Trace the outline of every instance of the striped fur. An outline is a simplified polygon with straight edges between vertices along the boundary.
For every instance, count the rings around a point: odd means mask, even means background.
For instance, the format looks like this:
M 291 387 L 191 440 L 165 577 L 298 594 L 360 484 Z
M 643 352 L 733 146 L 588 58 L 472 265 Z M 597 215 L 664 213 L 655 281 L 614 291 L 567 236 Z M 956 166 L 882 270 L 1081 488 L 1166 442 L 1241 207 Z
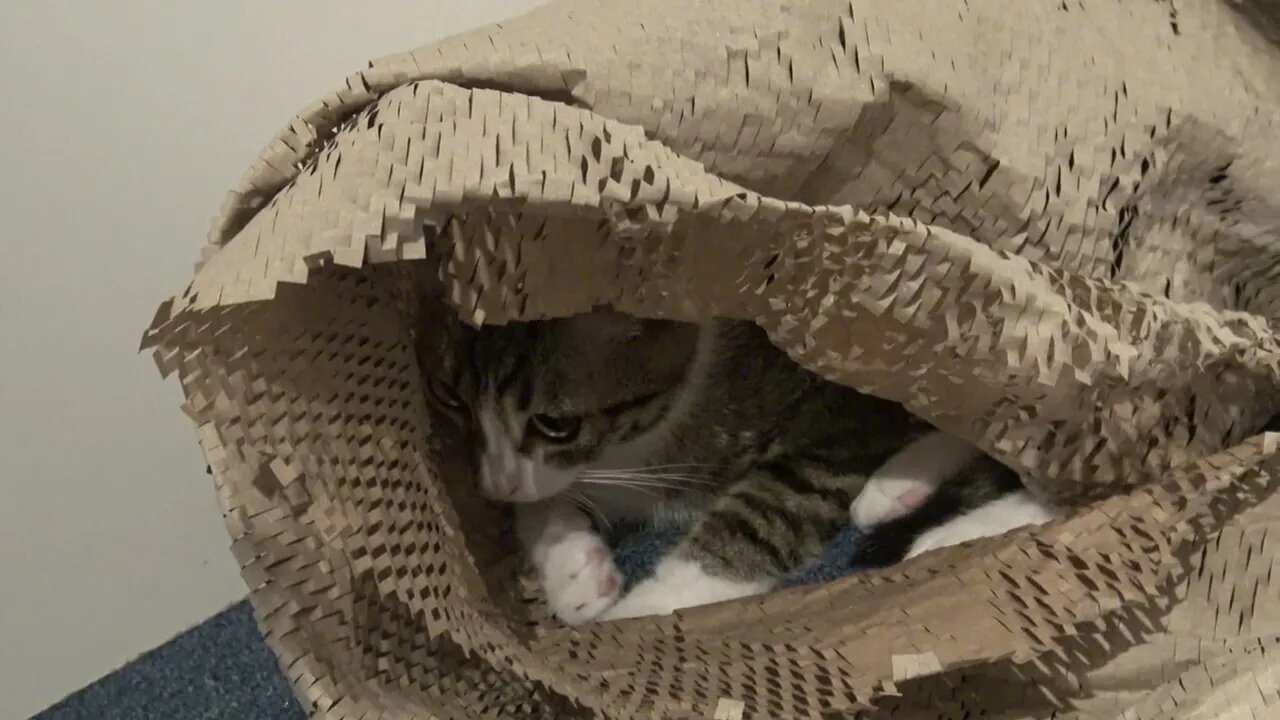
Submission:
M 873 471 L 906 445 L 934 429 L 897 405 L 822 379 L 798 366 L 751 323 L 721 320 L 701 328 L 667 321 L 640 321 L 609 311 L 576 318 L 492 328 L 468 334 L 457 344 L 468 357 L 430 363 L 437 396 L 465 424 L 478 406 L 490 407 L 518 453 L 536 458 L 560 474 L 620 464 L 609 453 L 619 447 L 643 447 L 627 456 L 634 469 L 681 466 L 680 473 L 649 472 L 664 499 L 705 506 L 692 530 L 674 554 L 714 576 L 751 586 L 768 585 L 816 558 L 832 537 L 849 523 L 849 507 Z M 937 523 L 1008 491 L 1018 479 L 984 458 L 951 480 L 913 521 L 892 523 L 875 533 L 868 559 L 878 563 L 901 559 L 915 536 Z M 583 504 L 612 513 L 645 505 L 610 495 L 615 489 L 578 481 L 567 486 Z M 551 441 L 539 429 L 539 418 L 576 429 L 571 441 Z M 532 491 L 509 496 L 504 488 L 492 495 L 540 503 L 546 495 Z

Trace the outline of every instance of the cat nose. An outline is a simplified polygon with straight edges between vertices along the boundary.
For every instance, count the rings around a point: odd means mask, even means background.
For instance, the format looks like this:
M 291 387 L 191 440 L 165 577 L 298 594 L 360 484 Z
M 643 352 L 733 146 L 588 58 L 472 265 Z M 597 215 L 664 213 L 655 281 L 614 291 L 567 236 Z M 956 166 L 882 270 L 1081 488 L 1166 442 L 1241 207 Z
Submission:
M 491 453 L 496 452 L 501 444 L 500 439 L 503 435 L 503 428 L 494 413 L 482 409 L 477 415 L 477 423 L 481 438 L 484 453 Z
M 528 499 L 534 493 L 534 464 L 532 460 L 519 454 L 515 446 L 501 430 L 495 417 L 484 415 L 481 421 L 481 428 L 484 438 L 479 454 L 478 472 L 480 489 L 485 496 L 494 500 L 514 502 Z
M 504 447 L 491 445 L 482 450 L 478 470 L 481 491 L 490 499 L 507 500 L 519 489 L 518 464 L 513 453 Z

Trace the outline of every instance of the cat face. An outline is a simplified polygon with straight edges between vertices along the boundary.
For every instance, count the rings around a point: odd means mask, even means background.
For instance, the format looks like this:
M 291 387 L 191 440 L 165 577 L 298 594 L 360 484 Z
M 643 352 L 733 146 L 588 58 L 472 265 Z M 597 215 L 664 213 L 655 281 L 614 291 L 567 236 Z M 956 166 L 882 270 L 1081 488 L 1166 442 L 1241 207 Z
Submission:
M 489 498 L 511 502 L 531 502 L 558 494 L 580 479 L 583 471 L 642 465 L 657 429 L 673 410 L 690 370 L 698 338 L 698 326 L 670 321 L 641 320 L 613 311 L 598 311 L 570 318 L 472 329 L 459 326 L 454 328 L 449 358 L 427 370 L 427 387 L 434 404 L 473 432 L 480 490 Z

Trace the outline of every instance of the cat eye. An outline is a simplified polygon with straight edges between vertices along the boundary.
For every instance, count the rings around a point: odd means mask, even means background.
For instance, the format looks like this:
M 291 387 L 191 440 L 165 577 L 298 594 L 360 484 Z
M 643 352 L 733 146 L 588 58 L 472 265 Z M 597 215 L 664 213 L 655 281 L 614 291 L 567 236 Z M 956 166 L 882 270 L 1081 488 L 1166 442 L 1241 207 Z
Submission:
M 542 414 L 532 415 L 529 422 L 532 429 L 547 440 L 559 443 L 567 443 L 576 438 L 581 428 L 581 418 L 573 416 L 554 416 Z
M 452 386 L 438 378 L 432 377 L 427 380 L 428 390 L 432 397 L 441 405 L 450 410 L 460 410 L 466 407 L 466 403 L 459 394 Z

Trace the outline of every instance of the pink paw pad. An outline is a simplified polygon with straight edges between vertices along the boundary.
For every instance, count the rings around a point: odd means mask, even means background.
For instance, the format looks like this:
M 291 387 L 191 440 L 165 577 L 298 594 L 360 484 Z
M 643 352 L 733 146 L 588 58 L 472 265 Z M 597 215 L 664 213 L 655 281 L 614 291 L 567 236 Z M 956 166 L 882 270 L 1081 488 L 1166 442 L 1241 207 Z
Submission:
M 851 504 L 850 511 L 852 520 L 856 527 L 866 531 L 907 515 L 925 505 L 936 487 L 925 483 L 895 479 L 883 480 L 872 479 Z
M 898 495 L 897 501 L 905 511 L 913 511 L 921 507 L 930 496 L 931 492 L 927 488 L 919 487 L 909 489 Z
M 597 546 L 591 550 L 586 554 L 586 558 L 582 566 L 571 574 L 570 578 L 576 578 L 584 571 L 601 564 L 606 560 L 606 552 L 603 547 Z
M 548 601 L 555 615 L 570 626 L 593 619 L 615 602 L 622 587 L 622 579 L 608 548 L 601 539 L 593 533 L 573 533 L 559 541 L 548 553 L 546 565 L 540 569 Z
M 599 586 L 599 591 L 601 598 L 612 594 L 616 589 L 616 577 L 612 574 L 606 574 L 601 580 Z

